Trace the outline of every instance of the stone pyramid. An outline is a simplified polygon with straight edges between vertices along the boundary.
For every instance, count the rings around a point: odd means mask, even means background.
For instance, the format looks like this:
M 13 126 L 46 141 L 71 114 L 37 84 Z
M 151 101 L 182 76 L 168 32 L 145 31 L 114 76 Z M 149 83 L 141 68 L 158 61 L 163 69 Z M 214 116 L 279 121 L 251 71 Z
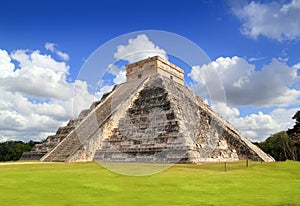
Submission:
M 94 160 L 102 162 L 146 162 L 169 163 L 191 163 L 225 161 L 234 161 L 247 158 L 253 160 L 269 162 L 274 161 L 272 157 L 266 154 L 225 121 L 187 87 L 183 85 L 184 79 L 184 74 L 182 69 L 159 57 L 155 56 L 126 66 L 127 76 L 127 82 L 115 86 L 111 92 L 104 95 L 100 101 L 94 102 L 90 108 L 81 112 L 78 118 L 69 121 L 67 126 L 59 128 L 55 135 L 49 136 L 44 143 L 36 145 L 31 152 L 24 153 L 21 159 L 39 159 L 43 161 L 56 161 L 67 162 L 90 161 Z

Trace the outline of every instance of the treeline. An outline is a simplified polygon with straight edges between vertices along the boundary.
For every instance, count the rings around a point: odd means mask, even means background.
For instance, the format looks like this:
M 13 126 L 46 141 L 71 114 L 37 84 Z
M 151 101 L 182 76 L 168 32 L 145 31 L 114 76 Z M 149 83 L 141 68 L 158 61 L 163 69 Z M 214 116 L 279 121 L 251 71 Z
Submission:
M 0 161 L 12 161 L 19 160 L 23 152 L 25 152 L 30 151 L 37 142 L 31 141 L 30 141 L 27 143 L 25 143 L 21 141 L 6 141 L 8 142 L 4 142 L 0 143 Z
M 267 138 L 264 142 L 256 143 L 261 149 L 272 156 L 277 161 L 293 160 L 300 161 L 300 111 L 298 111 L 293 117 L 294 120 L 296 120 L 295 124 L 293 128 L 286 131 L 282 131 L 271 136 Z

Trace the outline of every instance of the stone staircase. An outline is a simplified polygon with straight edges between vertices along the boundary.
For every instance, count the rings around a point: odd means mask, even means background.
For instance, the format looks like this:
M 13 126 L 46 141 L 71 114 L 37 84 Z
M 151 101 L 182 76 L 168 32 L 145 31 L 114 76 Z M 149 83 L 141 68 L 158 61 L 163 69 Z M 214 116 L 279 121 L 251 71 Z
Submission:
M 66 158 L 72 153 L 73 149 L 74 148 L 78 148 L 81 144 L 80 140 L 75 136 L 77 135 L 71 135 L 75 133 L 73 132 L 70 134 L 61 142 L 51 151 L 41 159 L 42 161 L 61 162 L 65 161 Z
M 118 127 L 113 129 L 111 136 L 103 141 L 102 147 L 96 151 L 94 159 L 101 162 L 158 162 L 163 163 L 171 162 L 175 159 L 179 162 L 186 152 L 188 148 L 174 142 L 178 136 L 179 128 L 177 122 L 177 113 L 176 108 L 171 107 L 167 91 L 164 89 L 162 84 L 158 85 L 155 81 L 150 80 L 150 85 L 146 85 L 139 93 L 138 97 L 132 102 L 131 107 L 127 109 L 125 116 L 119 120 Z
M 43 159 L 43 157 L 55 147 L 77 127 L 86 116 L 99 104 L 105 99 L 108 94 L 109 93 L 105 94 L 104 94 L 101 100 L 93 102 L 93 103 L 89 109 L 85 109 L 81 111 L 78 117 L 69 121 L 66 126 L 60 127 L 58 129 L 55 135 L 52 135 L 48 136 L 44 142 L 40 144 L 36 144 L 31 151 L 27 152 L 24 152 L 21 157 L 20 160 L 39 160 Z
M 60 142 L 73 130 L 80 119 L 73 119 L 69 121 L 67 125 L 63 127 L 59 127 L 55 135 L 52 135 L 48 136 L 44 142 L 40 144 L 36 144 L 31 151 L 27 152 L 24 152 L 21 157 L 20 160 L 39 160 L 46 154 L 54 148 Z
M 110 116 L 124 100 L 134 92 L 146 79 L 142 79 L 140 80 L 130 81 L 119 85 L 115 87 L 113 91 L 103 97 L 101 101 L 95 102 L 92 105 L 89 110 L 83 110 L 79 116 L 80 119 L 85 117 L 77 126 L 75 130 L 73 129 L 59 144 L 44 156 L 41 160 L 44 161 L 57 161 L 62 162 L 67 161 L 68 157 L 74 154 L 96 131 Z

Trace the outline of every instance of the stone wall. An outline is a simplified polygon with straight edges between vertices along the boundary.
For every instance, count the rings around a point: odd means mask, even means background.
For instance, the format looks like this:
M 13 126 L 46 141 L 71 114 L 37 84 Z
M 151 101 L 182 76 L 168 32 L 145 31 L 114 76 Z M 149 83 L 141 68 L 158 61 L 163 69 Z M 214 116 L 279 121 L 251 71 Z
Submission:
M 158 73 L 167 77 L 178 83 L 182 84 L 183 86 L 184 82 L 184 71 L 180 68 L 173 64 L 165 60 L 158 56 L 154 56 L 154 57 L 149 58 L 130 64 L 126 66 L 126 71 L 127 81 L 129 81 L 137 79 L 142 77 L 146 77 Z

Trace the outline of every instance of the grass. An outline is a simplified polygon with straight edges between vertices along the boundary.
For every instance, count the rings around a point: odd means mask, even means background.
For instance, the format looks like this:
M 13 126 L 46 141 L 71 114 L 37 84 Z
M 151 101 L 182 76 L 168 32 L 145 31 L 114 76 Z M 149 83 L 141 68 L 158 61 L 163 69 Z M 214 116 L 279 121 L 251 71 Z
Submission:
M 148 176 L 137 177 L 120 175 L 109 171 L 94 162 L 84 163 L 69 163 L 25 164 L 0 164 L 0 205 L 90 205 L 196 205 L 295 205 L 300 205 L 300 162 L 289 162 L 265 163 L 249 162 L 249 167 L 245 168 L 245 162 L 227 163 L 227 172 L 224 171 L 224 163 L 193 165 L 176 165 L 160 173 Z

